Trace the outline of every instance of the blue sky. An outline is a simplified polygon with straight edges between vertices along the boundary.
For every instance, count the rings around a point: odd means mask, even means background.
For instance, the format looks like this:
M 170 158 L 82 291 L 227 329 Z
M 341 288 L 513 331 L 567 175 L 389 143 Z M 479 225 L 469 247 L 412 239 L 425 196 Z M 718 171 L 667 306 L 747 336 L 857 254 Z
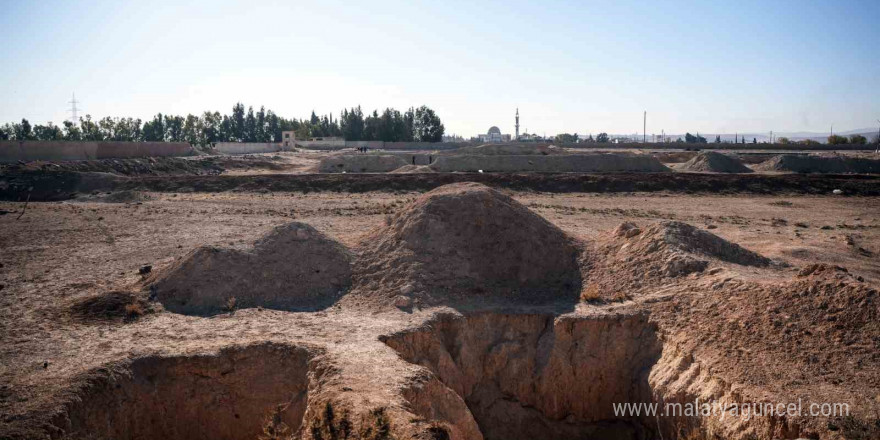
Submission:
M 544 1 L 540 2 L 408 1 L 158 1 L 144 2 L 0 1 L 0 60 L 0 123 L 27 118 L 33 123 L 65 120 L 71 93 L 75 91 L 81 107 L 92 116 L 132 116 L 146 119 L 157 112 L 183 114 L 214 110 L 228 113 L 235 102 L 267 107 L 286 117 L 307 117 L 313 109 L 320 115 L 360 104 L 365 109 L 427 105 L 438 111 L 450 132 L 470 136 L 496 125 L 513 133 L 513 113 L 519 106 L 522 128 L 536 133 L 641 133 L 643 110 L 648 112 L 648 134 L 694 132 L 827 131 L 832 123 L 837 131 L 876 126 L 880 113 L 880 1 Z

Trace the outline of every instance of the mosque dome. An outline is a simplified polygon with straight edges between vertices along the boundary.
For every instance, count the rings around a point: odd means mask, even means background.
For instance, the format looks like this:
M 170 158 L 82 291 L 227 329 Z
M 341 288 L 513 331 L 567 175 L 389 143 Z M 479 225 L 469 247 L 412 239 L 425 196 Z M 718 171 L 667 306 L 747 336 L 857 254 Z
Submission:
M 488 133 L 489 135 L 494 134 L 501 134 L 501 133 L 500 129 L 496 126 L 492 126 L 488 131 Z

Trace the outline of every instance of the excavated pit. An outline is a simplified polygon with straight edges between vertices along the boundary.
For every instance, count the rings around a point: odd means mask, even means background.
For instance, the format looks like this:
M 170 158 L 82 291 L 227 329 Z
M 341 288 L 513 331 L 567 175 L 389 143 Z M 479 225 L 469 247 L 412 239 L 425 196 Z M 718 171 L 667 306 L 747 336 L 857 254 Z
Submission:
M 125 367 L 101 370 L 93 373 L 68 405 L 66 411 L 53 422 L 65 438 L 78 439 L 91 438 L 134 439 L 152 438 L 173 439 L 257 439 L 269 421 L 284 423 L 292 435 L 301 427 L 308 401 L 310 361 L 314 353 L 307 348 L 274 344 L 262 345 L 226 349 L 211 355 L 138 358 Z
M 615 415 L 614 403 L 652 402 L 653 394 L 648 379 L 650 371 L 660 358 L 662 347 L 653 325 L 641 314 L 620 314 L 576 317 L 544 314 L 512 314 L 482 313 L 465 316 L 454 314 L 441 314 L 423 327 L 386 336 L 381 339 L 407 361 L 425 367 L 449 389 L 462 398 L 479 428 L 479 433 L 467 430 L 467 416 L 445 416 L 452 438 L 482 439 L 639 439 L 654 438 L 657 431 L 656 420 Z M 443 420 L 444 414 L 451 414 L 449 400 L 424 403 L 432 398 L 412 393 L 407 398 L 427 417 Z M 435 390 L 425 392 L 437 396 L 445 395 Z

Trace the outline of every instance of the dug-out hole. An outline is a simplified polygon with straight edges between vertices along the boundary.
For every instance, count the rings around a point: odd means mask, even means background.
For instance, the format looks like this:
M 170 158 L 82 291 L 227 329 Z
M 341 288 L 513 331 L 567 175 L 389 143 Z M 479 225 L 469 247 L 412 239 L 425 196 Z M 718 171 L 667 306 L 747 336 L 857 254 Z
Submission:
M 91 378 L 55 425 L 65 433 L 64 438 L 131 439 L 155 438 L 170 439 L 257 439 L 269 421 L 284 423 L 292 434 L 300 428 L 308 402 L 309 365 L 313 353 L 307 348 L 275 344 L 262 344 L 251 346 L 230 348 L 211 355 L 138 358 L 120 371 L 101 371 Z
M 647 439 L 656 437 L 656 421 L 634 417 L 619 417 L 614 410 L 614 403 L 652 401 L 652 391 L 647 379 L 651 369 L 661 356 L 662 346 L 656 334 L 656 328 L 641 314 L 582 316 L 558 316 L 539 314 L 511 314 L 484 313 L 464 316 L 453 314 L 440 315 L 423 327 L 383 337 L 383 341 L 395 350 L 406 360 L 426 367 L 444 384 L 464 400 L 484 439 Z

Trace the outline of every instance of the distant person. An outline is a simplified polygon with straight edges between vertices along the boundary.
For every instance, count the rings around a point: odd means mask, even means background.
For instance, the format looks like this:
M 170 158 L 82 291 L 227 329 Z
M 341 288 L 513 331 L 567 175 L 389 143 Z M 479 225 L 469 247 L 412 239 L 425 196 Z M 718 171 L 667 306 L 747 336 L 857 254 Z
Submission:
M 412 156 L 412 164 L 415 165 L 416 160 L 415 156 Z

